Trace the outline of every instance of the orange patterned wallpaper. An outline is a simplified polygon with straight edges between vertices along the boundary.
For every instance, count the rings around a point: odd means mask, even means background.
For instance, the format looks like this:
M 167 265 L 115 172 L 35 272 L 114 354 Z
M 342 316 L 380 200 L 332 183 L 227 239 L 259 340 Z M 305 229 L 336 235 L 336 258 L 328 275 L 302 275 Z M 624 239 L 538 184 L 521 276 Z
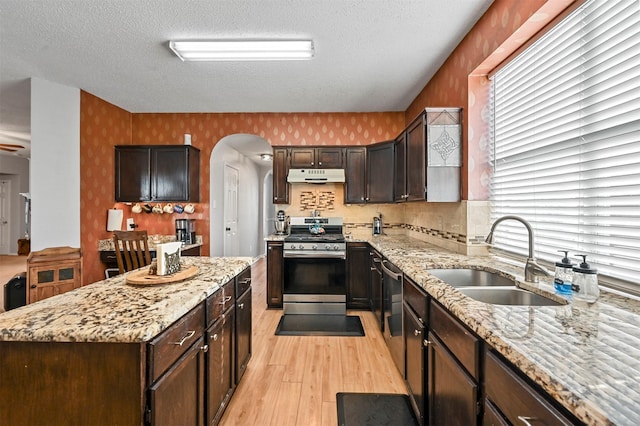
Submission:
M 486 200 L 490 197 L 488 185 L 491 168 L 487 161 L 489 152 L 489 83 L 486 74 L 519 48 L 548 23 L 576 0 L 528 0 L 524 1 L 504 0 L 496 0 L 460 43 L 406 111 L 405 122 L 409 123 L 424 107 L 460 107 L 464 108 L 463 145 L 462 191 L 463 199 L 474 200 Z
M 123 208 L 125 219 L 132 216 L 141 229 L 146 229 L 149 234 L 173 234 L 175 219 L 185 217 L 197 219 L 197 234 L 203 236 L 202 255 L 209 255 L 209 159 L 215 144 L 225 136 L 242 133 L 258 135 L 273 145 L 365 145 L 394 138 L 404 127 L 404 116 L 402 112 L 358 113 L 166 113 L 131 114 L 83 91 L 81 99 L 81 167 L 82 245 L 85 255 L 83 280 L 85 284 L 104 278 L 103 266 L 99 261 L 97 251 L 97 241 L 112 236 L 106 229 L 106 211 L 111 207 Z M 192 145 L 201 150 L 200 203 L 195 204 L 196 211 L 193 215 L 179 214 L 132 214 L 130 206 L 114 203 L 114 179 L 113 146 L 129 144 L 182 144 L 185 133 L 191 134 Z

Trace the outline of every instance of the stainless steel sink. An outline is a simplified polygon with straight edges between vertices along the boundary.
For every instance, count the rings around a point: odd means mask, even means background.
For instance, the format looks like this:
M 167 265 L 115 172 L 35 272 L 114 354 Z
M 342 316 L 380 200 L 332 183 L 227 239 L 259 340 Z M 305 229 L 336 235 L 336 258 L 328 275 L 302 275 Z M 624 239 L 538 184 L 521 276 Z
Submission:
M 499 305 L 514 305 L 537 306 L 559 306 L 563 304 L 553 300 L 532 292 L 514 287 L 510 288 L 498 288 L 494 287 L 472 288 L 468 287 L 466 288 L 459 288 L 459 291 L 471 298 L 485 303 Z
M 515 287 L 515 281 L 493 272 L 467 268 L 460 268 L 458 269 L 428 269 L 427 272 L 435 276 L 446 283 L 456 288 L 463 287 Z

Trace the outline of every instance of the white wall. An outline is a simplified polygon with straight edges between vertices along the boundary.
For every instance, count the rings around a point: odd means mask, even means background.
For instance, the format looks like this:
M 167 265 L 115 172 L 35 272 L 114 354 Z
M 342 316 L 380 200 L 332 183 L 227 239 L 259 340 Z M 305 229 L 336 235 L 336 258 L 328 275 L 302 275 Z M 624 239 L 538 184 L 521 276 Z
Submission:
M 25 198 L 18 194 L 29 192 L 29 160 L 21 157 L 4 155 L 0 155 L 0 180 L 6 180 L 10 182 L 11 188 L 11 195 L 9 217 L 9 228 L 10 240 L 9 253 L 13 254 L 17 254 L 17 240 L 24 237 L 26 232 L 25 213 Z
M 240 255 L 253 257 L 262 252 L 262 236 L 259 229 L 262 216 L 262 209 L 260 199 L 260 194 L 262 185 L 260 168 L 253 162 L 239 152 L 227 145 L 224 139 L 215 145 L 210 160 L 210 256 L 224 256 L 224 165 L 227 164 L 239 170 L 238 203 L 238 230 Z
M 31 78 L 31 144 L 30 189 L 32 200 L 31 250 L 39 250 L 50 247 L 65 246 L 80 247 L 80 90 L 35 78 Z

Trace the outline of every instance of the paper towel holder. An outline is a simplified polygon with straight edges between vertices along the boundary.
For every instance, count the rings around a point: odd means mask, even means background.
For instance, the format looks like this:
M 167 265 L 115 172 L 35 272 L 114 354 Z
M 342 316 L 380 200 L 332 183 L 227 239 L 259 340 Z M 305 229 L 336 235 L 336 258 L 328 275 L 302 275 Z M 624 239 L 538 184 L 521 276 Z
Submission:
M 114 208 L 108 210 L 107 227 L 107 231 L 111 232 L 112 231 L 121 230 L 122 226 L 123 214 L 123 210 Z

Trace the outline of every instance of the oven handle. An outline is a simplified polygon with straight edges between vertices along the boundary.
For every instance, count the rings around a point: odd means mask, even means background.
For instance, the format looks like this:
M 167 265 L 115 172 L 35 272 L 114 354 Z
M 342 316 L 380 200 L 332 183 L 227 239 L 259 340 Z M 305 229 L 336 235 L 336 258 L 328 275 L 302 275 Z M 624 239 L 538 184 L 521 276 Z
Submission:
M 397 281 L 400 281 L 403 277 L 402 273 L 397 273 L 391 270 L 384 264 L 388 263 L 388 261 L 386 260 L 382 260 L 381 264 L 383 271 L 393 278 Z
M 347 255 L 343 252 L 337 252 L 333 253 L 331 252 L 325 253 L 319 254 L 321 253 L 307 253 L 291 252 L 283 251 L 283 258 L 325 258 L 340 259 L 345 260 Z

